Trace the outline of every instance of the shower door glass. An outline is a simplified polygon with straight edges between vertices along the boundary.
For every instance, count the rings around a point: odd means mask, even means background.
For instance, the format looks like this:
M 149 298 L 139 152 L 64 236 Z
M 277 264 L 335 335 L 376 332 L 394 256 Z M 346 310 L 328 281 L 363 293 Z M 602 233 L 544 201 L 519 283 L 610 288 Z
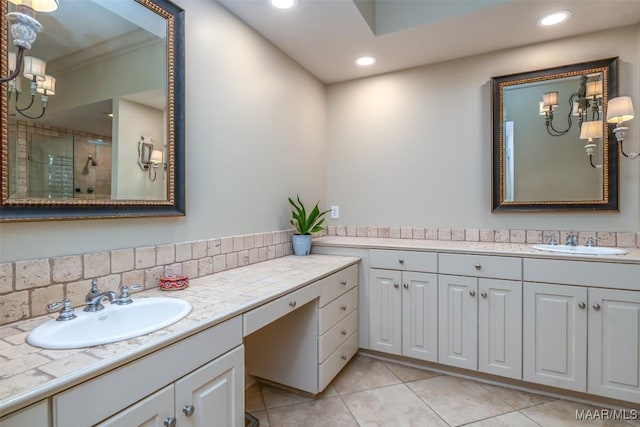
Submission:
M 73 147 L 73 138 L 69 136 L 62 137 L 46 136 L 34 134 L 28 146 L 28 188 L 27 193 L 28 197 L 43 198 L 74 198 Z

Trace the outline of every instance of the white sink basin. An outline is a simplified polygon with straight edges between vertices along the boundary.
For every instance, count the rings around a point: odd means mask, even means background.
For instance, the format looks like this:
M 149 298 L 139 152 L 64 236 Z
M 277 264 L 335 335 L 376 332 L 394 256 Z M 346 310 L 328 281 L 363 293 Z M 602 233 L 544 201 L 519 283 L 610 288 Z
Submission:
M 192 308 L 190 303 L 176 298 L 163 297 L 137 298 L 129 305 L 106 304 L 103 310 L 96 312 L 85 312 L 80 308 L 76 309 L 77 318 L 66 321 L 49 320 L 36 328 L 27 336 L 27 342 L 32 345 L 50 349 L 64 349 L 79 348 L 105 344 L 132 338 L 158 330 L 178 321 L 190 313 Z
M 534 250 L 535 249 L 552 252 L 588 255 L 621 255 L 629 253 L 626 250 L 618 248 L 593 246 L 594 247 L 586 246 L 579 246 L 557 245 L 541 244 L 539 245 L 533 245 Z

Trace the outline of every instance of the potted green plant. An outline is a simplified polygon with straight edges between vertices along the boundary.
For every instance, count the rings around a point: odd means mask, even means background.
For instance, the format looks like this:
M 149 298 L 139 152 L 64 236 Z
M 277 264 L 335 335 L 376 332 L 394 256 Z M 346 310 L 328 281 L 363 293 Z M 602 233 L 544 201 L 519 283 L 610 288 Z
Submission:
M 309 255 L 311 248 L 312 234 L 321 231 L 324 220 L 323 216 L 331 210 L 321 212 L 318 207 L 319 201 L 315 206 L 308 214 L 299 196 L 296 196 L 297 202 L 290 198 L 288 198 L 289 203 L 292 207 L 292 218 L 290 222 L 294 227 L 296 232 L 292 237 L 292 241 L 293 251 L 295 255 Z

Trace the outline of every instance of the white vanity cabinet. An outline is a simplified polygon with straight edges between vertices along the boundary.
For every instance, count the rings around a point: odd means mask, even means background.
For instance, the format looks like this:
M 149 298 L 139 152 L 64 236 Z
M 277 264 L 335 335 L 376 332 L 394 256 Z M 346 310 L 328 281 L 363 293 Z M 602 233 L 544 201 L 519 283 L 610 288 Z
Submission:
M 524 259 L 524 315 L 523 319 L 524 347 L 524 379 L 530 381 L 632 402 L 640 404 L 640 265 L 558 260 Z
M 437 361 L 438 332 L 437 327 L 438 299 L 437 276 L 433 272 L 437 271 L 437 254 L 428 252 L 416 252 L 389 250 L 371 250 L 370 258 L 369 303 L 369 331 L 371 349 L 388 353 L 407 356 L 428 361 Z
M 24 427 L 28 426 L 47 427 L 51 425 L 49 417 L 49 411 L 48 400 L 43 400 L 39 402 L 0 418 L 0 426 L 5 427 Z
M 439 257 L 438 292 L 439 363 L 519 379 L 522 375 L 522 333 L 521 329 L 522 309 L 522 271 L 520 258 L 491 256 L 441 253 Z
M 242 345 L 242 317 L 239 316 L 191 336 L 141 358 L 53 396 L 53 427 L 83 426 L 94 425 L 100 422 L 102 426 L 170 426 L 174 425 L 200 427 L 210 426 L 239 427 L 244 424 L 244 349 Z

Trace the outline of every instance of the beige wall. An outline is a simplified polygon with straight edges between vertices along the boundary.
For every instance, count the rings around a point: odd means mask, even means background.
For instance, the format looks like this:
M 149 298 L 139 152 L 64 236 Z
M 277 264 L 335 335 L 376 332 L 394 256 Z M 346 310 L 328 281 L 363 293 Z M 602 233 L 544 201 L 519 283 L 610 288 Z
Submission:
M 640 160 L 621 159 L 620 213 L 491 213 L 491 122 L 490 77 L 616 56 L 620 57 L 620 93 L 632 96 L 636 104 L 640 103 L 639 83 L 640 79 L 639 24 L 630 27 L 477 56 L 328 86 L 327 204 L 340 206 L 341 219 L 330 224 L 421 227 L 602 230 L 613 231 L 640 231 Z M 640 118 L 635 117 L 625 145 L 628 151 L 639 151 Z
M 289 210 L 286 197 L 299 193 L 309 203 L 325 199 L 325 154 L 326 104 L 325 87 L 303 69 L 213 1 L 177 0 L 178 4 L 186 10 L 186 86 L 187 172 L 186 217 L 162 219 L 136 219 L 17 223 L 0 224 L 0 257 L 3 262 L 17 260 L 153 245 L 283 229 L 288 228 Z

